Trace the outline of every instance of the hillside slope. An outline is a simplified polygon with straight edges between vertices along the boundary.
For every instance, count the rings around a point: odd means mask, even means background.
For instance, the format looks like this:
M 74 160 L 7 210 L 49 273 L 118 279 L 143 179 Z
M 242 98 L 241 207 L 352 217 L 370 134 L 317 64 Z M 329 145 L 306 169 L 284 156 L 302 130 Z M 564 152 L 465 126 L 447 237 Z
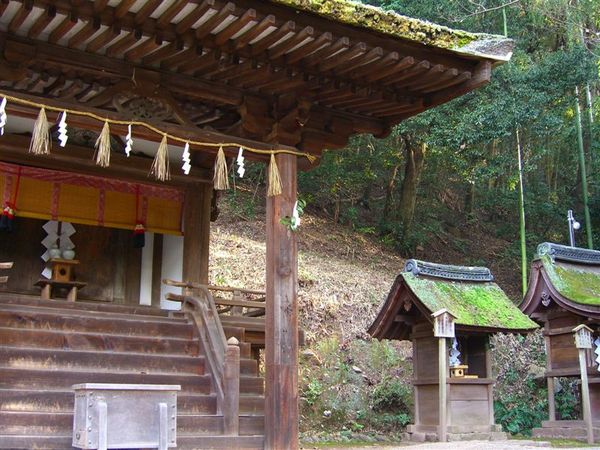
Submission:
M 299 299 L 300 323 L 306 333 L 306 344 L 300 361 L 301 427 L 306 433 L 329 438 L 335 433 L 378 432 L 396 437 L 411 420 L 412 390 L 410 383 L 412 372 L 410 343 L 372 341 L 366 333 L 388 293 L 396 276 L 404 267 L 404 259 L 372 237 L 312 215 L 305 215 L 298 231 L 299 257 Z M 499 420 L 507 426 L 516 419 L 520 425 L 510 431 L 523 432 L 540 422 L 546 415 L 545 392 L 540 377 L 544 367 L 543 342 L 538 332 L 530 337 L 500 336 L 494 340 L 494 370 L 498 377 L 496 398 L 500 399 Z M 251 220 L 243 219 L 224 202 L 218 220 L 211 224 L 210 280 L 213 284 L 258 289 L 265 288 L 265 227 L 264 214 L 258 213 Z M 418 248 L 415 257 L 442 263 L 464 264 L 475 261 L 488 264 L 500 284 L 514 300 L 519 294 L 519 275 L 497 258 L 509 244 L 476 230 L 454 230 L 452 234 L 436 237 L 427 248 Z M 461 242 L 460 248 L 449 243 L 454 239 Z

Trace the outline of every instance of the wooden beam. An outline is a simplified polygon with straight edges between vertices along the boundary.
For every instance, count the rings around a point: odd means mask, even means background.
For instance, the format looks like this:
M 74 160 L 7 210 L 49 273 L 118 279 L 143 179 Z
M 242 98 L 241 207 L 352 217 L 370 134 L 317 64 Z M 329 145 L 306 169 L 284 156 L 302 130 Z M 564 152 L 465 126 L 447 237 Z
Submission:
M 265 449 L 298 450 L 298 428 L 299 424 L 298 397 L 298 314 L 297 291 L 297 249 L 296 234 L 280 223 L 280 218 L 292 215 L 292 210 L 296 200 L 297 184 L 297 161 L 295 156 L 280 153 L 276 158 L 282 181 L 282 195 L 267 198 L 267 246 L 266 289 L 267 293 L 265 327 L 265 356 L 266 378 L 265 405 Z
M 275 145 L 249 139 L 231 136 L 220 133 L 199 128 L 195 129 L 190 127 L 168 123 L 160 123 L 161 131 L 184 139 L 214 143 L 234 142 L 238 145 L 264 150 L 283 149 L 296 150 L 292 147 L 281 145 Z M 119 114 L 55 99 L 43 98 L 35 96 L 17 93 L 18 97 L 36 102 L 42 102 L 46 105 L 64 109 L 84 110 L 106 118 L 126 121 L 131 119 Z M 71 114 L 69 120 L 70 124 L 82 128 L 100 131 L 102 123 L 95 119 Z M 11 113 L 24 117 L 36 118 L 39 112 L 37 109 L 18 105 L 9 102 L 8 108 Z M 133 135 L 146 140 L 159 141 L 162 137 L 151 131 L 141 127 L 133 127 Z M 127 134 L 127 125 L 111 125 L 111 132 L 123 135 Z M 265 160 L 269 155 L 263 157 L 249 153 L 246 157 L 251 158 L 255 157 L 259 160 Z M 216 154 L 217 148 L 208 149 L 201 149 L 210 153 Z M 48 110 L 49 119 L 55 118 L 57 114 Z M 199 151 L 198 147 L 193 146 L 191 151 Z M 234 149 L 224 149 L 228 151 Z
M 38 18 L 35 22 L 31 27 L 28 33 L 28 38 L 34 39 L 38 37 L 41 32 L 45 29 L 56 16 L 56 9 L 53 5 L 49 5 L 44 13 L 38 17 Z
M 199 184 L 190 186 L 185 193 L 185 199 L 183 215 L 184 236 L 183 253 L 183 280 L 189 283 L 208 284 L 210 220 L 211 199 L 213 191 L 212 185 Z
M 12 163 L 40 167 L 55 170 L 73 171 L 78 173 L 124 179 L 132 181 L 144 182 L 161 186 L 169 185 L 177 187 L 202 182 L 212 185 L 211 173 L 207 170 L 203 170 L 195 167 L 189 176 L 181 175 L 173 170 L 171 182 L 158 182 L 148 177 L 152 162 L 152 158 L 141 158 L 136 156 L 126 157 L 120 154 L 111 154 L 111 166 L 107 168 L 97 166 L 93 160 L 94 149 L 67 144 L 64 150 L 54 150 L 48 155 L 42 157 L 28 153 L 30 137 L 19 135 L 5 134 L 2 138 L 0 143 L 2 150 L 0 154 L 0 160 Z
M 79 17 L 77 11 L 71 11 L 64 19 L 51 33 L 47 41 L 52 44 L 55 44 L 73 28 L 78 22 Z
M 32 11 L 34 2 L 31 0 L 25 0 L 17 12 L 13 17 L 8 27 L 8 31 L 12 33 L 16 33 Z
M 136 66 L 131 63 L 99 55 L 95 55 L 74 49 L 69 49 L 56 45 L 38 43 L 34 46 L 28 44 L 23 39 L 0 32 L 0 40 L 5 39 L 6 43 L 25 44 L 32 52 L 32 60 L 44 61 L 46 65 L 63 69 L 71 69 L 80 73 L 88 73 L 104 77 L 113 76 L 119 80 L 131 78 Z M 171 92 L 181 92 L 187 95 L 195 95 L 202 94 L 203 99 L 230 105 L 240 105 L 242 100 L 242 92 L 230 86 L 224 86 L 220 84 L 184 75 L 158 70 L 154 71 L 161 74 L 161 81 L 170 88 Z M 162 48 L 142 60 L 146 65 L 146 58 L 152 57 L 157 53 L 161 52 Z

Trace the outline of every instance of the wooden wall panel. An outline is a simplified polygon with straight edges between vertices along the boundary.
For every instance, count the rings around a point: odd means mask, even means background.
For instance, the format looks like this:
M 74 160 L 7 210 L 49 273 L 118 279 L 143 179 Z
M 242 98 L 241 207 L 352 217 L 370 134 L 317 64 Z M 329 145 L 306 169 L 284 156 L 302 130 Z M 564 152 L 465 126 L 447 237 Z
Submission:
M 128 303 L 137 304 L 139 300 L 139 288 L 141 268 L 141 250 L 132 248 L 132 231 L 75 224 L 76 233 L 71 237 L 75 245 L 76 257 L 81 263 L 75 269 L 77 280 L 86 282 L 87 286 L 79 292 L 79 298 L 84 299 L 102 300 L 122 304 Z M 34 283 L 40 278 L 44 265 L 40 257 L 45 250 L 41 243 L 46 234 L 42 227 L 46 221 L 42 220 L 16 217 L 16 230 L 12 233 L 0 232 L 0 261 L 14 261 L 15 265 L 9 274 L 9 280 L 6 291 L 34 294 L 39 294 L 39 288 L 34 287 Z
M 563 369 L 572 368 L 577 371 L 579 370 L 578 352 L 574 342 L 574 338 L 572 333 L 564 334 L 550 336 L 551 353 L 552 369 Z
M 437 384 L 432 385 L 421 385 L 416 387 L 418 391 L 418 416 L 415 422 L 419 425 L 439 425 L 438 388 Z
M 40 257 L 45 250 L 41 243 L 46 234 L 42 228 L 43 224 L 47 221 L 16 217 L 14 222 L 15 226 L 15 230 L 11 233 L 0 231 L 0 261 L 14 261 L 14 267 L 2 275 L 9 275 L 9 280 L 4 290 L 12 292 L 16 292 L 34 294 L 39 294 L 39 288 L 34 287 L 34 283 L 41 277 L 41 273 L 44 268 L 44 263 Z
M 414 378 L 418 380 L 427 379 L 437 379 L 438 375 L 438 338 L 432 337 L 420 337 L 415 339 L 414 341 L 417 348 L 418 359 L 414 363 L 415 371 Z

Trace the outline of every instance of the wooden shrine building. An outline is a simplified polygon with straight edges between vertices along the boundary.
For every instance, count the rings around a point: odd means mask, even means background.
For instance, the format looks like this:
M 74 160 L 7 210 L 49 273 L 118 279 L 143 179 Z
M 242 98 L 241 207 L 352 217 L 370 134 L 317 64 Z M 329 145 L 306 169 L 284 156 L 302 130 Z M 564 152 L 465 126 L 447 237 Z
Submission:
M 367 332 L 376 339 L 411 340 L 413 348 L 414 423 L 407 428 L 410 440 L 422 441 L 426 439 L 453 440 L 480 439 L 499 439 L 504 437 L 501 426 L 495 424 L 493 404 L 493 383 L 489 338 L 494 332 L 526 333 L 536 328 L 536 324 L 523 314 L 519 310 L 495 282 L 489 269 L 481 267 L 464 267 L 436 264 L 409 259 L 403 272 L 398 275 L 377 317 Z
M 177 446 L 181 448 L 248 448 L 293 449 L 298 447 L 298 332 L 296 235 L 280 219 L 294 214 L 297 172 L 318 165 L 322 150 L 343 148 L 351 136 L 366 132 L 382 138 L 403 120 L 488 84 L 493 67 L 511 58 L 512 42 L 501 37 L 458 31 L 344 0 L 0 0 L 0 191 L 4 225 L 0 224 L 0 261 L 15 263 L 0 298 L 0 448 L 70 447 L 72 427 L 72 385 L 107 382 L 180 385 Z M 250 306 L 266 311 L 263 318 L 245 316 L 226 326 L 207 286 L 210 223 L 218 211 L 216 190 L 227 189 L 229 172 L 243 173 L 243 159 L 268 163 L 266 302 Z M 266 380 L 262 381 L 250 356 L 246 330 L 260 322 L 265 350 Z M 236 351 L 225 340 L 231 336 L 239 341 L 238 371 L 233 369 Z M 182 300 L 187 308 L 179 314 L 158 309 L 178 309 Z M 67 294 L 72 302 L 47 300 Z
M 600 251 L 572 247 L 551 243 L 543 243 L 538 246 L 536 257 L 532 263 L 529 285 L 523 302 L 520 307 L 522 311 L 544 327 L 544 334 L 547 360 L 545 376 L 547 380 L 548 394 L 549 417 L 547 421 L 542 422 L 542 427 L 533 430 L 534 436 L 547 437 L 586 439 L 586 425 L 583 420 L 561 420 L 555 406 L 555 395 L 558 379 L 562 377 L 577 378 L 582 377 L 574 335 L 574 329 L 582 324 L 590 327 L 597 336 L 600 320 Z M 596 443 L 600 438 L 600 379 L 596 352 L 599 342 L 595 340 L 592 351 L 587 351 L 586 360 L 589 388 L 591 417 Z

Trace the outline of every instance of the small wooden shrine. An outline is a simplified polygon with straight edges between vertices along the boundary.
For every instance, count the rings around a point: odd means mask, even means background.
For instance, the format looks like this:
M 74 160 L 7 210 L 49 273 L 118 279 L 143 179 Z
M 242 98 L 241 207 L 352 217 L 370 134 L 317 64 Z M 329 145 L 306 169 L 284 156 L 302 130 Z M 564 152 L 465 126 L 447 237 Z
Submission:
M 495 424 L 493 405 L 493 377 L 491 367 L 489 340 L 490 335 L 497 332 L 526 333 L 536 328 L 536 324 L 519 310 L 496 283 L 489 269 L 481 267 L 465 267 L 436 264 L 409 259 L 403 272 L 398 275 L 380 312 L 368 331 L 370 335 L 378 339 L 411 340 L 413 345 L 414 424 L 408 427 L 409 439 L 417 441 L 435 438 L 440 440 L 497 439 L 504 437 L 500 426 Z
M 594 427 L 594 437 L 597 443 L 600 438 L 600 390 L 600 376 L 597 356 L 600 340 L 596 339 L 593 344 L 594 351 L 586 350 L 583 367 L 587 370 L 582 373 L 575 337 L 575 332 L 585 325 L 597 335 L 600 319 L 600 251 L 591 250 L 550 243 L 543 243 L 538 246 L 536 257 L 532 264 L 528 290 L 520 307 L 522 311 L 544 327 L 544 333 L 547 358 L 545 375 L 548 387 L 549 416 L 547 421 L 542 422 L 542 427 L 533 430 L 533 435 L 539 437 L 563 437 L 585 439 L 588 431 L 584 411 L 583 420 L 561 420 L 556 410 L 554 393 L 558 390 L 557 377 L 579 378 L 589 376 L 589 400 L 591 416 L 588 423 Z M 582 388 L 582 404 L 586 401 Z

